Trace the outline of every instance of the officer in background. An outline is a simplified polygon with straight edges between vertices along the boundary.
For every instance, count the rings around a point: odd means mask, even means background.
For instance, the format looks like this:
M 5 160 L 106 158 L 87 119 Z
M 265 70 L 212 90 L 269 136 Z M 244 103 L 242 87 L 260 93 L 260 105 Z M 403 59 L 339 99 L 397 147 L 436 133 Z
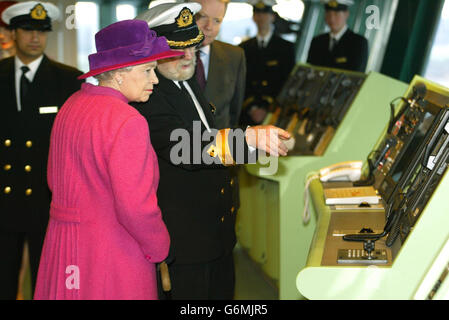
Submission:
M 6 9 L 1 16 L 3 22 L 9 25 L 16 48 L 16 56 L 0 60 L 0 93 L 2 109 L 0 120 L 0 151 L 1 155 L 0 178 L 0 251 L 2 255 L 0 262 L 0 299 L 15 299 L 17 294 L 18 278 L 24 243 L 28 243 L 33 292 L 37 274 L 39 261 L 49 215 L 51 197 L 46 181 L 46 174 L 50 135 L 52 124 L 58 110 L 72 93 L 80 89 L 81 83 L 77 78 L 82 72 L 48 59 L 44 52 L 46 46 L 48 33 L 52 28 L 52 21 L 58 18 L 60 14 L 59 9 L 51 3 L 29 1 L 15 4 Z
M 14 55 L 15 54 L 15 50 L 14 41 L 13 41 L 11 36 L 11 32 L 8 28 L 8 25 L 3 22 L 1 18 L 1 16 L 4 10 L 5 10 L 10 6 L 18 2 L 16 1 L 0 1 L 0 59 L 6 58 Z
M 242 125 L 254 125 L 262 123 L 267 113 L 266 109 L 272 99 L 276 98 L 287 79 L 295 64 L 294 44 L 283 39 L 274 33 L 274 26 L 275 16 L 272 6 L 276 3 L 271 0 L 253 1 L 253 19 L 257 26 L 258 31 L 257 36 L 242 43 L 240 46 L 244 49 L 247 63 L 247 74 L 245 99 L 242 110 L 241 121 Z
M 363 72 L 365 72 L 368 58 L 368 43 L 367 39 L 360 35 L 356 34 L 348 28 L 347 23 L 349 16 L 349 7 L 353 4 L 353 0 L 324 0 L 325 10 L 325 20 L 330 29 L 330 32 L 315 37 L 312 41 L 308 56 L 307 62 L 314 65 Z

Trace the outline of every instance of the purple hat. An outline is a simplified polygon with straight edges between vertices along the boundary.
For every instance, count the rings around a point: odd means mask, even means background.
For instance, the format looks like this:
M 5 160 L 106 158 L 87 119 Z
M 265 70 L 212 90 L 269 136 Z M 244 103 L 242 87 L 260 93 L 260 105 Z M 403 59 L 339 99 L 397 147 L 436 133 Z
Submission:
M 95 38 L 97 53 L 89 55 L 89 61 L 90 71 L 77 79 L 83 79 L 100 74 L 104 72 L 157 60 L 183 55 L 183 52 L 170 50 L 165 37 L 157 37 L 156 32 L 150 29 L 145 21 L 139 20 L 125 20 L 109 25 L 96 33 Z

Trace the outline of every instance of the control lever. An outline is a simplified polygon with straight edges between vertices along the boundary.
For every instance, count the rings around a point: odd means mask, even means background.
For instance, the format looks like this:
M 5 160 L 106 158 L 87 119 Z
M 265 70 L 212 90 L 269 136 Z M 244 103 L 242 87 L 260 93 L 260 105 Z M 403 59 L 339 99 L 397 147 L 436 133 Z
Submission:
M 377 257 L 372 255 L 375 249 L 375 241 L 369 240 L 366 241 L 364 241 L 364 249 L 367 253 L 368 254 L 367 259 L 369 260 L 373 260 L 377 259 Z
M 356 242 L 363 242 L 363 247 L 367 254 L 367 256 L 363 258 L 369 260 L 376 260 L 379 258 L 378 257 L 374 255 L 375 249 L 375 242 L 387 234 L 388 233 L 384 232 L 381 234 L 368 233 L 364 232 L 366 233 L 347 235 L 343 236 L 343 240 L 347 241 Z M 361 231 L 365 230 L 367 229 L 361 229 L 363 230 Z
M 364 249 L 367 253 L 367 259 L 369 260 L 373 260 L 378 258 L 374 256 L 373 253 L 375 249 L 375 241 L 371 240 L 368 240 L 364 241 Z M 374 234 L 374 231 L 370 228 L 364 228 L 358 233 L 366 235 L 367 234 Z

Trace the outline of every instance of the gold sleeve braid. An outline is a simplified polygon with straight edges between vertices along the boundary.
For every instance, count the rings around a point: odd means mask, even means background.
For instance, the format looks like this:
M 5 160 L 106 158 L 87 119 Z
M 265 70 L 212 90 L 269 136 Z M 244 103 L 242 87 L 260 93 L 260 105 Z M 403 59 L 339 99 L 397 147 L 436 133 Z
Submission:
M 236 164 L 231 152 L 229 145 L 229 135 L 230 129 L 223 129 L 219 130 L 215 138 L 215 144 L 210 147 L 207 152 L 212 157 L 218 157 L 223 165 L 227 166 L 231 166 Z

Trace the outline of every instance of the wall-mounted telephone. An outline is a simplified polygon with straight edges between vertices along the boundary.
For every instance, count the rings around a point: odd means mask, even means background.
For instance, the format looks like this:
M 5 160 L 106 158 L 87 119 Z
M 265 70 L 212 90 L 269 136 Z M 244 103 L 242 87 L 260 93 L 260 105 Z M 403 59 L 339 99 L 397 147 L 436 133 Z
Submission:
M 362 172 L 363 161 L 350 161 L 346 162 L 343 162 L 331 165 L 327 167 L 323 168 L 319 171 L 320 180 L 323 182 L 336 181 L 350 181 L 352 182 L 360 180 Z

